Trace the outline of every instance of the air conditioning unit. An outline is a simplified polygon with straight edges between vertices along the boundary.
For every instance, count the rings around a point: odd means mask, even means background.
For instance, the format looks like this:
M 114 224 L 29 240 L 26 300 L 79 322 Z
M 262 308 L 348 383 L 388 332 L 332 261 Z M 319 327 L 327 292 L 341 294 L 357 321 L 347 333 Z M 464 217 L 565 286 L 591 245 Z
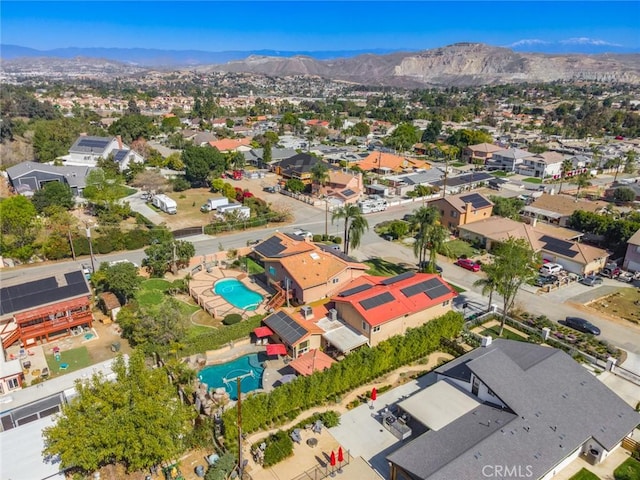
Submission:
M 329 318 L 333 321 L 337 321 L 338 317 L 337 316 L 337 310 L 334 308 L 333 308 L 328 311 L 329 315 Z
M 313 317 L 313 311 L 311 306 L 304 306 L 301 308 L 301 312 L 303 316 L 305 319 L 309 319 Z

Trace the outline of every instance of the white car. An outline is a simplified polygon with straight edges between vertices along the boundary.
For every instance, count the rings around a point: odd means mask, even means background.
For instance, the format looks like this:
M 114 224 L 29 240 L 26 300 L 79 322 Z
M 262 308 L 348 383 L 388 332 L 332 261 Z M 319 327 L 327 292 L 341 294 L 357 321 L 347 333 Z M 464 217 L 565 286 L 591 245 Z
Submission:
M 294 235 L 308 238 L 312 238 L 313 236 L 314 235 L 310 232 L 305 230 L 299 229 L 295 229 L 293 232 Z

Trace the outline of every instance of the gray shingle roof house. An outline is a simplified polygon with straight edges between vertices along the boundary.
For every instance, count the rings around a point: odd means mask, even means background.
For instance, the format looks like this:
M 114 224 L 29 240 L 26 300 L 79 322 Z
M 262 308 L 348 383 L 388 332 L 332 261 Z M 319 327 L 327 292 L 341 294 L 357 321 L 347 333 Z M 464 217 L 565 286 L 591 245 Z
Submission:
M 425 425 L 429 430 L 387 457 L 391 465 L 391 478 L 398 480 L 427 480 L 476 479 L 491 476 L 504 479 L 516 478 L 549 479 L 574 459 L 582 455 L 598 463 L 619 446 L 623 438 L 630 435 L 640 422 L 640 415 L 606 386 L 564 352 L 553 348 L 509 340 L 498 339 L 460 357 L 436 370 L 438 381 L 432 388 L 444 381 L 481 403 L 436 429 Z M 435 406 L 430 402 L 419 407 L 427 411 Z M 496 475 L 496 467 L 501 467 L 501 475 Z M 416 411 L 414 418 L 422 416 Z
M 43 187 L 44 184 L 53 181 L 57 181 L 69 185 L 74 195 L 82 195 L 83 190 L 86 185 L 86 177 L 93 167 L 87 166 L 57 166 L 28 161 L 7 168 L 8 179 L 10 183 L 17 192 L 27 195 L 31 195 Z

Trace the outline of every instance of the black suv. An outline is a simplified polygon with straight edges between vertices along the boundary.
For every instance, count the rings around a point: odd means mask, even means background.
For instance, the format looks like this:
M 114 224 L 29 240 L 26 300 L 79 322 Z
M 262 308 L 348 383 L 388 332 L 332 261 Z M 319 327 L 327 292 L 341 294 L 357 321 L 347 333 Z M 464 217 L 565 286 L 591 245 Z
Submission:
M 534 285 L 540 287 L 547 285 L 555 284 L 558 280 L 558 277 L 554 275 L 550 275 L 546 276 L 542 275 L 539 275 L 537 279 L 535 280 Z
M 578 331 L 594 335 L 600 335 L 601 332 L 599 328 L 591 323 L 585 319 L 578 317 L 566 317 L 565 321 L 565 325 Z

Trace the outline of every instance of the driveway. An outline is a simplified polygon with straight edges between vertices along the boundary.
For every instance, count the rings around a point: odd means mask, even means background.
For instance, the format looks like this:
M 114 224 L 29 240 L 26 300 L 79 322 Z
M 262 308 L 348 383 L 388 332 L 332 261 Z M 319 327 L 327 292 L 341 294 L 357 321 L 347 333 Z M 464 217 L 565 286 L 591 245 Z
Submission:
M 124 198 L 123 200 L 129 202 L 130 206 L 132 210 L 141 214 L 153 223 L 157 225 L 161 224 L 164 220 L 162 216 L 148 206 L 147 202 L 142 198 L 142 191 L 138 191 L 130 196 Z

